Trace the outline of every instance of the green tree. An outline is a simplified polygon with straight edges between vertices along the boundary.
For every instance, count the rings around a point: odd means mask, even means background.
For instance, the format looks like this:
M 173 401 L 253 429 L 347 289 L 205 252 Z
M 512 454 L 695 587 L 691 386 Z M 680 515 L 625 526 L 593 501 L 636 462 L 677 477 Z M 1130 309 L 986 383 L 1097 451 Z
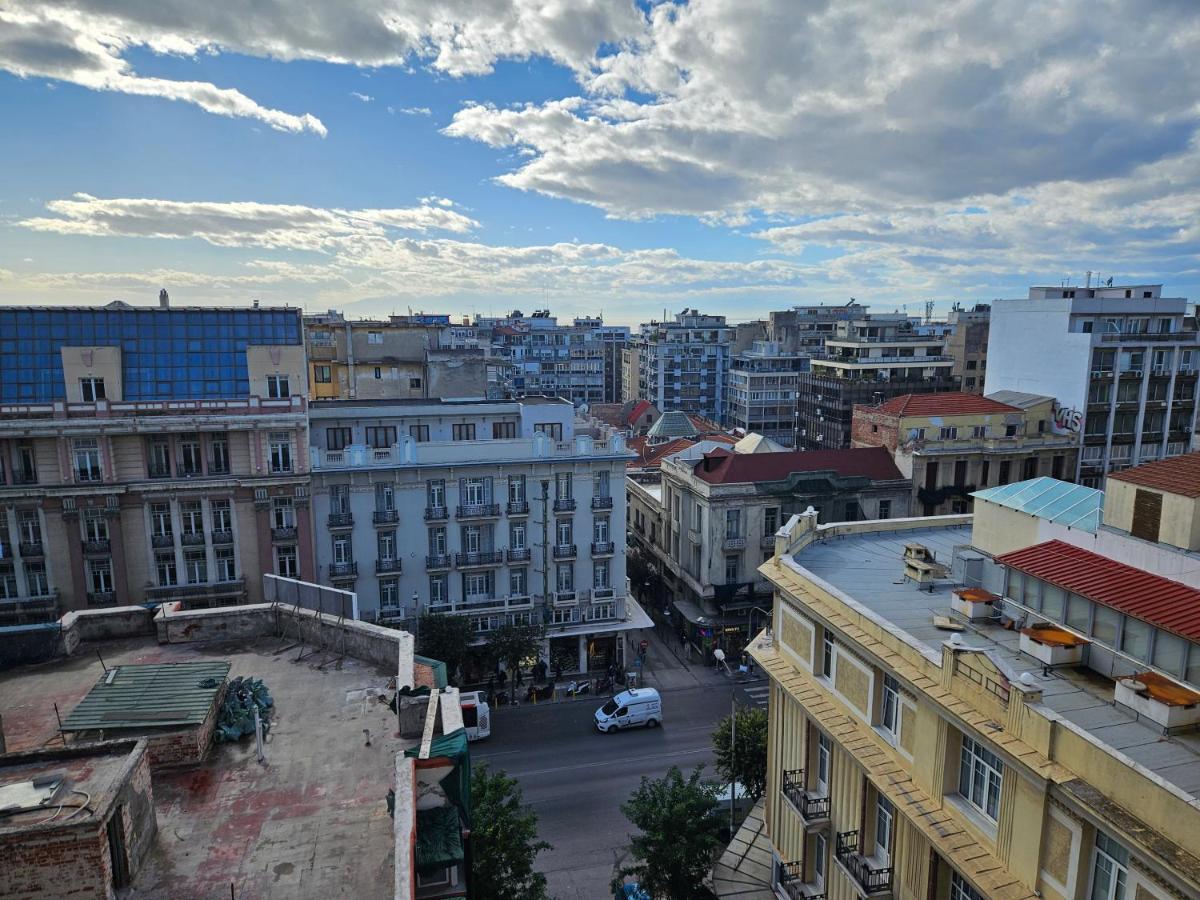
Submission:
M 725 716 L 718 724 L 712 736 L 716 760 L 716 770 L 726 782 L 737 780 L 751 800 L 756 801 L 765 793 L 767 770 L 767 742 L 768 716 L 766 711 L 755 707 L 737 709 L 735 736 L 732 748 L 730 731 L 732 716 Z
M 487 654 L 491 660 L 503 662 L 510 674 L 525 660 L 536 655 L 540 652 L 545 633 L 545 628 L 541 624 L 535 625 L 514 624 L 508 623 L 488 633 L 486 643 Z
M 640 831 L 632 837 L 630 849 L 636 864 L 622 869 L 612 886 L 615 891 L 626 874 L 636 876 L 641 887 L 657 900 L 694 900 L 712 895 L 703 883 L 721 843 L 722 820 L 716 813 L 718 786 L 701 781 L 703 766 L 698 766 L 686 779 L 678 767 L 672 766 L 663 778 L 651 779 L 644 777 L 629 801 L 621 806 L 622 812 Z
M 446 663 L 449 681 L 456 683 L 462 665 L 467 655 L 470 644 L 474 636 L 469 618 L 463 616 L 426 612 L 422 612 L 418 623 L 417 652 L 421 655 Z
M 547 892 L 545 875 L 533 869 L 536 853 L 551 849 L 551 845 L 537 837 L 537 815 L 522 804 L 522 795 L 518 782 L 501 771 L 491 773 L 483 763 L 472 770 L 472 862 L 471 877 L 474 897 L 478 900 L 545 900 Z

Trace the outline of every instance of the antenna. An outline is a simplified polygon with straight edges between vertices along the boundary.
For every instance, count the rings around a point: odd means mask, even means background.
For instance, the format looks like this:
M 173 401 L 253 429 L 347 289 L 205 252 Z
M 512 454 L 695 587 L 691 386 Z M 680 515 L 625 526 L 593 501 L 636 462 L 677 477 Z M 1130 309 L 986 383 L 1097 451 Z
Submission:
M 932 320 L 934 305 L 934 301 L 931 299 L 925 302 L 925 320 L 926 324 L 930 323 Z
M 1086 283 L 1085 287 L 1091 288 L 1092 270 L 1087 270 L 1086 275 Z

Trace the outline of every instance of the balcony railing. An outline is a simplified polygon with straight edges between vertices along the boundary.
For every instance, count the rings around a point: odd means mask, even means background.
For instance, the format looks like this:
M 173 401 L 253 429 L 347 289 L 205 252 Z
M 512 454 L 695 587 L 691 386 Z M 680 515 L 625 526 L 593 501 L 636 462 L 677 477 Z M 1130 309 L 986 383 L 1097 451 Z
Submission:
M 148 474 L 150 478 L 155 479 L 167 478 L 171 477 L 171 467 L 169 465 L 159 465 L 151 464 L 148 468 Z
M 613 506 L 613 499 L 610 495 L 606 497 L 593 497 L 591 501 L 591 509 L 596 510 L 611 509 Z
M 385 525 L 397 523 L 399 518 L 397 509 L 385 509 L 383 510 L 374 510 L 372 519 L 374 525 Z
M 1105 333 L 1101 335 L 1102 342 L 1111 343 L 1129 342 L 1134 343 L 1150 342 L 1181 341 L 1193 342 L 1197 340 L 1197 331 L 1177 331 L 1176 332 L 1158 333 Z
M 211 475 L 224 475 L 229 474 L 230 470 L 228 463 L 224 460 L 220 460 L 210 459 L 208 463 L 208 473 Z
M 448 517 L 448 508 L 444 506 L 427 506 L 425 510 L 424 517 L 426 521 L 435 521 L 446 520 Z
M 789 863 L 781 863 L 778 878 L 778 885 L 791 900 L 824 900 L 826 894 L 822 891 L 816 891 L 806 890 L 803 877 L 803 863 L 798 861 Z
M 164 534 L 154 534 L 151 538 L 152 546 L 156 548 L 168 548 L 174 546 L 174 536 L 170 533 Z
M 554 546 L 553 551 L 553 557 L 556 559 L 563 559 L 574 558 L 577 554 L 576 544 L 559 544 Z
M 331 563 L 329 566 L 329 574 L 331 578 L 352 578 L 357 577 L 357 562 L 345 562 L 343 563 Z
M 197 477 L 204 474 L 199 464 L 179 464 L 176 469 L 178 477 L 187 478 Z
M 205 536 L 203 532 L 185 532 L 181 533 L 181 544 L 191 546 L 203 545 L 205 542 Z M 277 529 L 272 529 L 273 535 Z
M 328 517 L 328 527 L 333 528 L 341 528 L 352 527 L 354 523 L 353 514 L 349 512 L 343 512 L 339 513 L 331 513 Z
M 836 854 L 837 860 L 856 883 L 861 891 L 868 895 L 891 892 L 893 870 L 892 866 L 878 867 L 863 855 L 859 847 L 859 830 L 837 833 Z
M 769 534 L 763 535 L 760 541 L 760 547 L 764 549 L 773 549 L 775 545 L 775 536 L 773 532 Z
M 452 565 L 452 557 L 448 554 L 432 554 L 426 556 L 426 566 L 427 570 L 449 569 Z
M 574 498 L 559 498 L 554 500 L 553 509 L 556 512 L 560 512 L 575 511 L 577 504 Z
M 615 546 L 614 542 L 608 541 L 603 542 L 593 542 L 591 545 L 591 552 L 592 556 L 601 556 L 612 555 L 615 551 Z
M 527 501 L 519 501 L 509 500 L 506 506 L 507 514 L 511 516 L 520 515 L 527 515 L 529 512 L 529 505 Z
M 102 606 L 115 605 L 116 601 L 116 596 L 115 591 L 92 591 L 87 593 L 87 601 L 89 606 Z
M 511 548 L 507 550 L 507 558 L 510 563 L 527 562 L 531 559 L 531 552 L 529 548 Z
M 577 603 L 579 599 L 577 592 L 573 591 L 555 591 L 553 595 L 553 603 L 556 605 L 573 605 Z
M 805 769 L 785 770 L 783 776 L 783 793 L 795 809 L 807 827 L 812 827 L 830 818 L 830 800 L 828 796 L 817 796 L 809 792 L 805 785 Z
M 147 597 L 154 600 L 168 600 L 180 599 L 185 600 L 208 599 L 244 594 L 247 585 L 243 578 L 228 580 L 186 584 L 151 586 L 146 589 Z
M 19 547 L 20 556 L 28 558 L 31 557 L 40 557 L 44 555 L 43 542 L 39 541 L 20 542 Z
M 504 560 L 503 551 L 478 551 L 474 552 L 460 552 L 456 554 L 456 562 L 459 567 L 475 567 L 497 565 L 502 564 Z
M 83 551 L 85 555 L 108 555 L 111 551 L 111 541 L 107 538 L 101 538 L 103 539 L 87 540 L 83 541 Z
M 402 572 L 402 562 L 399 558 L 391 559 L 384 558 L 376 560 L 375 570 L 377 574 L 390 574 Z
M 17 469 L 12 474 L 12 485 L 33 485 L 38 483 L 38 478 L 36 470 L 27 470 Z
M 743 537 L 732 537 L 728 536 L 724 538 L 723 547 L 726 550 L 741 550 L 745 548 L 746 544 L 746 539 Z
M 233 543 L 233 534 L 231 530 L 219 530 L 211 532 L 211 541 L 213 545 L 221 545 Z
M 460 519 L 498 517 L 500 514 L 499 504 L 493 503 L 487 504 L 479 504 L 459 505 L 456 509 L 456 517 Z

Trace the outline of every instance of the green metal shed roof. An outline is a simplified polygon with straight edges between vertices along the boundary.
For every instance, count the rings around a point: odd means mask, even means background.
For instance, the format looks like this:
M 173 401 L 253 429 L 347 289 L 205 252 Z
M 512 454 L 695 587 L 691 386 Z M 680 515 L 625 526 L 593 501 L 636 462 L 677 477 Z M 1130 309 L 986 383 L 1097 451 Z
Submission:
M 209 713 L 215 698 L 230 669 L 230 662 L 222 661 L 169 664 L 123 665 L 111 667 L 64 720 L 62 730 L 66 732 L 199 725 Z M 201 686 L 211 680 L 216 680 L 213 686 Z

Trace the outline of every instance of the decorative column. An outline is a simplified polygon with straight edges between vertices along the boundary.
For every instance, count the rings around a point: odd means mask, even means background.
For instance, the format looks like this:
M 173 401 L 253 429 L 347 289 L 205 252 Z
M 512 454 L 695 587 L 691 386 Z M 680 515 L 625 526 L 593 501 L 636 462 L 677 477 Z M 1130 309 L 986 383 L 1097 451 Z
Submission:
M 63 611 L 87 608 L 87 595 L 88 589 L 79 525 L 79 513 L 76 507 L 74 498 L 61 498 L 61 512 L 67 533 L 67 547 L 69 556 L 72 587 L 69 607 L 67 603 L 62 604 Z
M 315 546 L 310 495 L 295 497 L 293 501 L 296 515 L 297 531 L 297 551 L 299 567 L 300 579 L 305 581 L 316 582 L 315 569 Z
M 255 489 L 255 523 L 258 547 L 258 565 L 254 570 L 244 572 L 248 582 L 252 579 L 257 583 L 252 595 L 261 595 L 262 577 L 263 573 L 273 573 L 274 567 L 270 512 L 270 499 L 266 489 Z
M 110 552 L 114 581 L 114 589 L 118 605 L 131 605 L 137 600 L 129 595 L 129 580 L 126 566 L 120 506 L 110 504 L 105 507 L 104 514 L 107 521 L 110 546 Z

